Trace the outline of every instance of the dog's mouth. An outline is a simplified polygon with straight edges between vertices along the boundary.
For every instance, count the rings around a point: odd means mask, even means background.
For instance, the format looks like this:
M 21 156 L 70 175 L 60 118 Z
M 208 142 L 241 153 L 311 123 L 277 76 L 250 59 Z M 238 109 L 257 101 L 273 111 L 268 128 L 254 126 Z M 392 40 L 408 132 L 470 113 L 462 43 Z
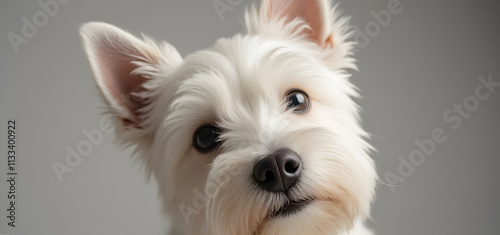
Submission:
M 290 215 L 299 213 L 301 211 L 311 203 L 314 199 L 315 198 L 303 198 L 305 199 L 295 200 L 291 200 L 287 201 L 284 205 L 277 210 L 271 213 L 271 217 L 285 217 Z
M 288 199 L 284 205 L 277 209 L 270 212 L 262 222 L 258 225 L 256 230 L 252 233 L 252 235 L 256 235 L 261 234 L 262 231 L 261 231 L 263 227 L 267 220 L 271 220 L 274 218 L 281 218 L 297 214 L 299 213 L 315 200 L 317 198 L 311 197 L 306 197 L 306 198 L 295 200 L 288 198 Z

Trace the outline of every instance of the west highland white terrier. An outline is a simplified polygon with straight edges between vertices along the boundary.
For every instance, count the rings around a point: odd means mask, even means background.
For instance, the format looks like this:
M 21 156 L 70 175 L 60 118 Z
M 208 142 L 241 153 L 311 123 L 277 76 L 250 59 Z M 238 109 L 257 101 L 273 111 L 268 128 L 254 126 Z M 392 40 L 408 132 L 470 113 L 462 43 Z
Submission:
M 116 117 L 117 137 L 125 146 L 135 146 L 135 153 L 143 164 L 149 177 L 153 176 L 159 184 L 159 195 L 166 211 L 173 220 L 174 230 L 193 235 L 237 235 L 372 234 L 362 223 L 369 215 L 377 178 L 373 160 L 368 155 L 372 148 L 365 140 L 368 135 L 359 124 L 359 108 L 352 99 L 358 97 L 357 89 L 350 83 L 346 69 L 354 69 L 352 32 L 347 18 L 341 17 L 336 5 L 332 6 L 330 0 L 263 0 L 260 6 L 249 9 L 245 15 L 246 33 L 217 40 L 213 47 L 199 51 L 182 58 L 175 48 L 166 42 L 158 43 L 144 35 L 142 39 L 109 24 L 94 22 L 84 24 L 80 30 L 84 48 L 97 85 L 112 114 Z

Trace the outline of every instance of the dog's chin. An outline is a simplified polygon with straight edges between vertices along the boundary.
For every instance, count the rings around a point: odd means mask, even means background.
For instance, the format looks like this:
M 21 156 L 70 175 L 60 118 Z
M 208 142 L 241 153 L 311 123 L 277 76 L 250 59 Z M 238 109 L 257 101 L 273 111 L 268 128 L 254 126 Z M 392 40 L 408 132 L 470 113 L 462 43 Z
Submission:
M 337 203 L 331 201 L 327 201 L 312 198 L 299 201 L 292 202 L 282 207 L 277 211 L 273 211 L 266 217 L 252 235 L 263 235 L 318 234 L 331 234 L 346 228 L 346 224 L 350 224 L 353 219 L 348 216 L 342 214 Z

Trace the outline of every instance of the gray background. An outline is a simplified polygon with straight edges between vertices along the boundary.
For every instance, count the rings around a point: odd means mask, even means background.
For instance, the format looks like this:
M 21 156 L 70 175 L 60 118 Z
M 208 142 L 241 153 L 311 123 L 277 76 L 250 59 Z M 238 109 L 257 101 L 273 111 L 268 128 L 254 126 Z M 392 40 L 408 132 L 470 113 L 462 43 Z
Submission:
M 195 50 L 208 47 L 219 37 L 227 37 L 242 31 L 242 12 L 253 1 L 244 1 L 219 18 L 211 0 L 139 1 L 135 0 L 107 1 L 95 0 L 73 1 L 61 6 L 57 14 L 15 53 L 7 37 L 9 31 L 21 35 L 22 17 L 30 19 L 41 9 L 37 1 L 1 1 L 0 6 L 0 134 L 1 138 L 0 189 L 0 233 L 17 234 L 162 234 L 168 226 L 161 217 L 154 182 L 148 184 L 139 167 L 129 156 L 131 150 L 122 150 L 112 143 L 115 134 L 104 134 L 104 142 L 92 148 L 92 152 L 59 183 L 50 164 L 55 161 L 63 163 L 69 147 L 74 148 L 87 138 L 81 132 L 98 128 L 102 109 L 79 41 L 78 27 L 86 21 L 103 21 L 125 28 L 136 34 L 143 32 L 160 40 L 166 40 L 178 48 L 183 56 Z M 436 146 L 435 152 L 426 158 L 403 182 L 392 188 L 384 183 L 379 184 L 370 225 L 378 234 L 390 235 L 435 234 L 498 234 L 500 183 L 499 159 L 500 131 L 500 87 L 495 91 L 455 130 L 443 118 L 444 112 L 474 94 L 478 76 L 492 74 L 494 81 L 500 82 L 500 26 L 500 1 L 463 1 L 451 0 L 419 1 L 401 0 L 403 12 L 392 16 L 390 23 L 379 31 L 358 54 L 360 72 L 354 72 L 353 81 L 361 89 L 364 99 L 359 101 L 364 110 L 362 114 L 365 128 L 374 135 L 371 142 L 379 151 L 373 155 L 383 182 L 390 183 L 384 176 L 387 172 L 398 174 L 399 156 L 408 160 L 411 152 L 418 149 L 414 141 L 430 138 L 433 129 L 440 128 L 446 132 L 447 140 Z M 6 127 L 9 117 L 18 120 L 18 210 L 17 227 L 13 230 L 6 226 L 7 188 L 6 181 Z M 387 9 L 388 0 L 341 0 L 341 8 L 352 17 L 352 23 L 365 32 L 365 26 L 375 20 L 369 12 Z

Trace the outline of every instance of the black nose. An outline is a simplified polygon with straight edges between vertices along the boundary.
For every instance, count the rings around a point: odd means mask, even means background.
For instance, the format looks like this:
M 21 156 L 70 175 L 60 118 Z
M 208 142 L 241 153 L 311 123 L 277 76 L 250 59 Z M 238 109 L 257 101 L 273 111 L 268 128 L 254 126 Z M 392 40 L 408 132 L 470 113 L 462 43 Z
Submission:
M 255 165 L 253 171 L 254 178 L 257 183 L 265 189 L 272 192 L 282 191 L 286 191 L 300 178 L 302 167 L 302 161 L 298 154 L 289 149 L 281 149 L 260 159 Z

